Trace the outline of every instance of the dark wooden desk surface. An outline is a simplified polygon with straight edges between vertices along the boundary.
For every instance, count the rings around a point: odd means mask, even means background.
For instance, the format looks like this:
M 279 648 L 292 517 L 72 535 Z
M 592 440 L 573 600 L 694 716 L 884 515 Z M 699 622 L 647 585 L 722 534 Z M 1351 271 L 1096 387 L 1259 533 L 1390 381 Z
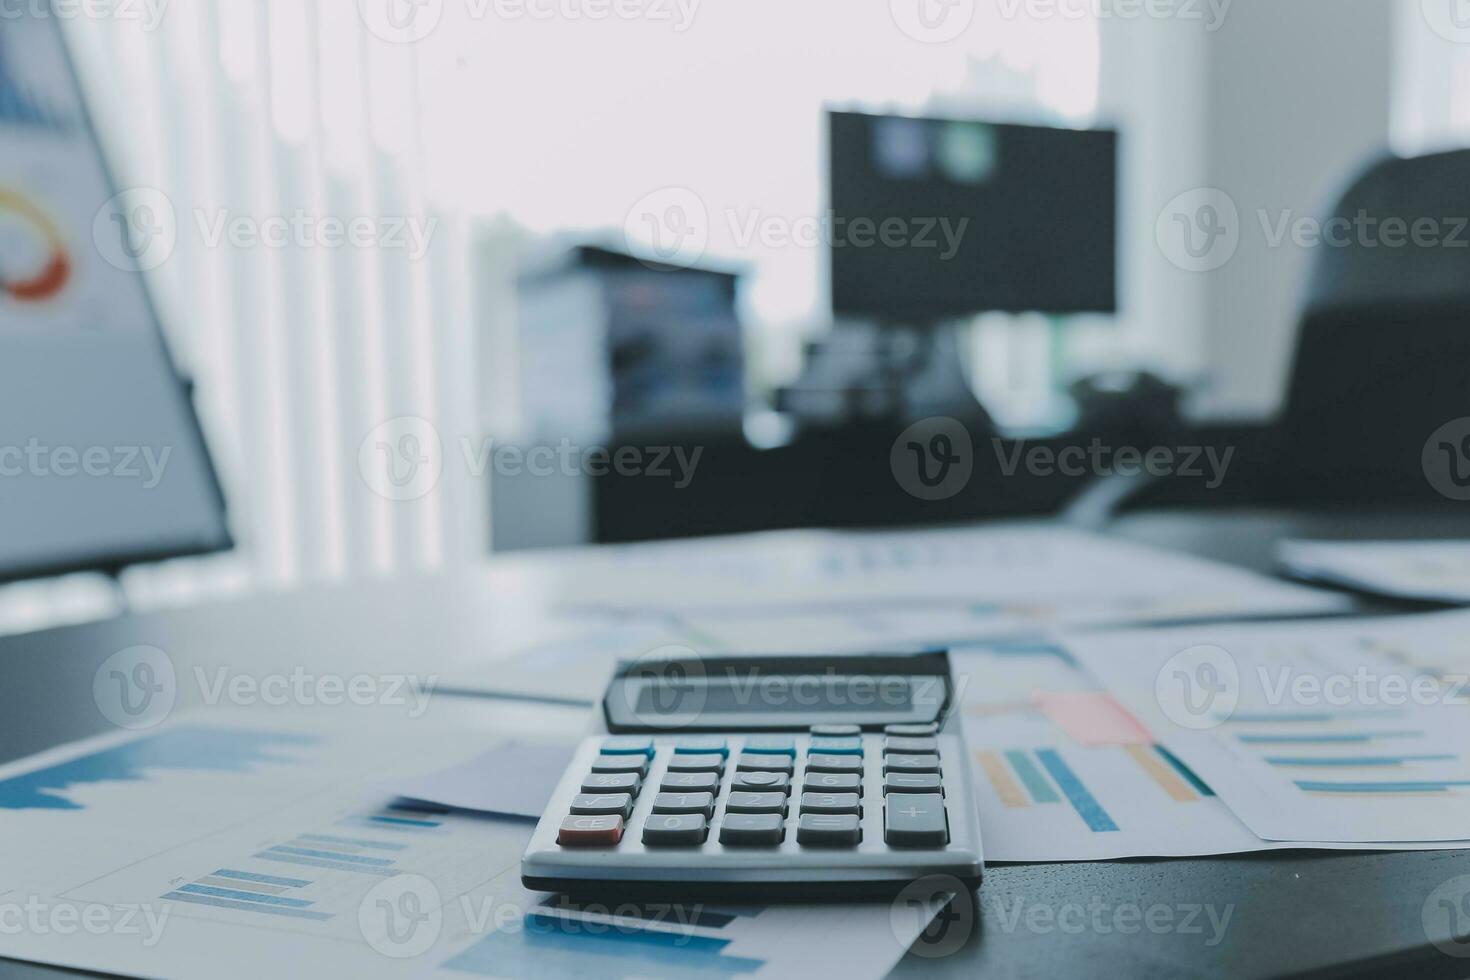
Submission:
M 1470 976 L 1470 959 L 1453 959 L 1430 945 L 1420 921 L 1424 903 L 1440 883 L 1470 871 L 1470 851 L 1382 853 L 1280 852 L 1232 857 L 990 867 L 977 900 L 980 915 L 958 950 L 934 959 L 921 943 L 895 970 L 899 977 L 1208 976 L 1253 977 L 1304 974 L 1359 976 Z M 487 643 L 499 629 L 497 611 L 524 618 L 527 606 L 513 593 L 488 601 L 485 581 L 385 583 L 348 589 L 266 596 L 227 605 L 145 616 L 0 639 L 0 762 L 101 730 L 89 684 L 98 664 L 113 650 L 147 641 L 211 658 L 235 657 L 245 647 L 267 659 L 273 650 L 336 647 L 361 652 L 398 646 L 421 650 Z M 1254 511 L 1198 512 L 1138 513 L 1115 522 L 1110 531 L 1128 538 L 1269 571 L 1274 544 L 1283 538 L 1470 538 L 1470 519 L 1443 515 L 1289 514 Z M 0 977 L 57 977 L 66 971 L 0 960 Z M 1404 611 L 1406 606 L 1364 601 L 1364 612 Z M 1208 912 L 1230 916 L 1218 942 Z M 1183 924 L 1186 916 L 1200 927 L 1151 929 L 1147 922 Z

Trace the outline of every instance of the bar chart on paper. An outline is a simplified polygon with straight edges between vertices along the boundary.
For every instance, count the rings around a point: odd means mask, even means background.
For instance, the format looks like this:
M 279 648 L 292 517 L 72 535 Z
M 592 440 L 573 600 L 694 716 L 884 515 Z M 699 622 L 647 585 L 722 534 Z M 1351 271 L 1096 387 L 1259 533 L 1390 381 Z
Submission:
M 1463 688 L 1463 639 L 1470 634 L 1470 616 L 1460 612 L 1390 619 L 1222 627 L 1070 638 L 1065 646 L 1159 735 L 1169 750 L 1201 776 L 1254 832 L 1272 841 L 1461 846 L 1470 825 L 1470 705 Z M 1212 678 L 1214 694 L 1197 702 L 1208 710 L 1191 719 L 1179 707 L 1206 688 Z M 1201 655 L 1209 653 L 1210 679 L 1181 667 L 1181 657 Z
M 966 736 L 975 763 L 977 791 L 988 859 L 1002 861 L 1094 860 L 1130 856 L 1165 856 L 1237 852 L 1267 847 L 1224 807 L 1205 783 L 1151 737 L 1125 709 L 1101 691 L 1056 647 L 1034 644 L 969 650 L 956 656 L 956 673 L 984 681 L 968 686 L 962 708 Z

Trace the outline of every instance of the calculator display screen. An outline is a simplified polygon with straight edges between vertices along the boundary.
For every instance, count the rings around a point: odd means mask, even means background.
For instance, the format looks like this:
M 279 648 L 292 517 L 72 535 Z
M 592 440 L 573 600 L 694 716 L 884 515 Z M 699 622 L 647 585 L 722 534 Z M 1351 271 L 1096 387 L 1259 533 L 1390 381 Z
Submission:
M 915 663 L 899 662 L 898 669 L 854 670 L 850 662 L 814 670 L 808 665 L 731 662 L 714 659 L 674 664 L 641 665 L 614 678 L 603 701 L 611 731 L 678 730 L 804 730 L 816 721 L 877 726 L 894 723 L 929 723 L 940 719 L 948 698 L 948 673 L 914 673 Z

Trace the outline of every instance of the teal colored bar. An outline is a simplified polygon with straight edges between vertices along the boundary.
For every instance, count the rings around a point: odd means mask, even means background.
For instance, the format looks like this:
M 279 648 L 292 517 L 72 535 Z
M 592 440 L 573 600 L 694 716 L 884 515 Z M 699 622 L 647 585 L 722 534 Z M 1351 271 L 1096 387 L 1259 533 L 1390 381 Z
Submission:
M 1059 802 L 1060 798 L 1026 752 L 1016 750 L 1011 750 L 1003 753 L 1036 803 L 1052 803 Z
M 1458 757 L 1453 754 L 1428 754 L 1424 755 L 1384 756 L 1328 757 L 1266 757 L 1268 764 L 1283 766 L 1312 766 L 1331 767 L 1354 766 L 1398 766 L 1407 762 L 1452 760 Z
M 1192 770 L 1165 748 L 1156 744 L 1153 749 L 1163 759 L 1202 796 L 1215 796 L 1214 791 L 1197 776 Z
M 1451 786 L 1470 786 L 1470 779 L 1449 781 L 1350 783 L 1306 781 L 1296 781 L 1297 787 L 1305 791 L 1355 793 L 1383 793 L 1404 792 L 1408 793 L 1429 792 L 1440 792 Z
M 1242 742 L 1250 744 L 1283 743 L 1307 744 L 1316 743 L 1330 744 L 1364 743 L 1378 738 L 1423 737 L 1423 731 L 1407 730 L 1368 733 L 1291 734 L 1267 733 L 1241 734 L 1236 737 Z
M 1306 712 L 1291 714 L 1271 712 L 1234 712 L 1226 719 L 1230 722 L 1254 723 L 1259 722 L 1300 723 L 1326 722 L 1335 720 L 1376 717 L 1396 717 L 1402 714 L 1401 709 L 1364 709 L 1366 710 L 1331 712 Z

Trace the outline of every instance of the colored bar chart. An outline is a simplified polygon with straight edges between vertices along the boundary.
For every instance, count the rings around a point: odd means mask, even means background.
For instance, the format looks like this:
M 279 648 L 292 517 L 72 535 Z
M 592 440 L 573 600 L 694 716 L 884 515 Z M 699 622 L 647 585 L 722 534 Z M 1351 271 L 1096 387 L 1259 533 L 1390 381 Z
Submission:
M 332 914 L 313 910 L 313 900 L 291 896 L 295 892 L 314 884 L 311 880 L 241 871 L 233 869 L 219 869 L 190 883 L 180 886 L 162 897 L 167 900 L 206 906 L 317 921 L 332 919 Z
M 1095 832 L 1117 831 L 1118 827 L 1080 779 L 1055 749 L 1037 749 L 1035 755 L 1089 829 Z

